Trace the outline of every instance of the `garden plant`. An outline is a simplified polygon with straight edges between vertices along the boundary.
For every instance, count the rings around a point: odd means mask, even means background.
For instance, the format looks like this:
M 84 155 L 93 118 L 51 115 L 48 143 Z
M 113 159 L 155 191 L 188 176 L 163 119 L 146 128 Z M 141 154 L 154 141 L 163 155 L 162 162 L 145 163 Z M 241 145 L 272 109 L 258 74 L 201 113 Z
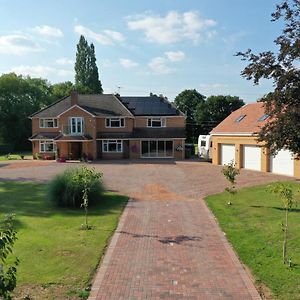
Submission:
M 285 183 L 276 183 L 268 186 L 268 191 L 279 196 L 282 202 L 285 213 L 284 223 L 282 223 L 283 238 L 282 255 L 282 259 L 284 264 L 288 264 L 290 268 L 292 264 L 291 259 L 291 258 L 287 259 L 287 240 L 288 242 L 289 218 L 288 220 L 290 210 L 295 206 L 296 206 L 297 202 L 294 196 L 294 193 L 292 188 L 289 184 Z
M 2 222 L 0 230 L 0 297 L 3 299 L 12 299 L 11 294 L 13 290 L 14 290 L 16 286 L 16 282 L 17 268 L 19 261 L 17 257 L 12 263 L 8 263 L 8 259 L 13 250 L 14 244 L 17 238 L 16 230 L 13 227 L 13 221 L 14 215 L 10 214 L 5 216 L 5 218 Z
M 232 161 L 228 164 L 223 166 L 222 171 L 223 174 L 225 178 L 229 181 L 230 185 L 224 189 L 229 193 L 229 198 L 227 203 L 228 205 L 232 205 L 232 199 L 233 197 L 236 193 L 236 185 L 235 187 L 236 181 L 236 177 L 239 173 L 239 171 L 235 166 L 233 161 Z

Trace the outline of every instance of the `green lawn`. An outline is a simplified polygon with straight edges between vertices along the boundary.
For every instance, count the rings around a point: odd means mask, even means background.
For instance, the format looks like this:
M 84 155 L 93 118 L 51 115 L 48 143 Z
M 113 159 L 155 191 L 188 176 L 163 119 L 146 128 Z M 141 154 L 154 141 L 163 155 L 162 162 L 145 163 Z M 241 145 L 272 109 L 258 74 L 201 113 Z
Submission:
M 108 240 L 116 228 L 119 217 L 127 201 L 127 197 L 121 196 L 111 193 L 105 193 L 98 205 L 91 207 L 89 221 L 96 228 L 88 231 L 80 230 L 80 226 L 84 221 L 84 210 L 75 210 L 56 208 L 46 200 L 46 185 L 31 183 L 8 183 L 0 182 L 0 213 L 15 213 L 18 232 L 18 240 L 15 246 L 15 253 L 21 261 L 18 270 L 18 281 L 17 296 L 28 294 L 43 299 L 78 299 L 81 291 L 90 283 L 94 271 L 104 250 Z
M 228 239 L 236 250 L 240 258 L 251 270 L 257 282 L 257 286 L 267 286 L 272 292 L 276 299 L 300 299 L 300 209 L 296 208 L 291 212 L 289 221 L 290 225 L 288 247 L 288 256 L 292 258 L 294 268 L 289 268 L 282 263 L 282 243 L 283 233 L 281 230 L 281 223 L 284 218 L 284 213 L 281 202 L 276 196 L 269 194 L 266 190 L 266 186 L 240 189 L 233 200 L 233 206 L 226 205 L 228 197 L 227 193 L 223 193 L 207 197 L 206 202 L 218 220 L 221 227 L 226 234 Z M 300 186 L 296 183 L 291 183 L 295 192 Z
M 30 152 L 18 152 L 14 153 L 7 154 L 3 155 L 5 154 L 0 155 L 0 161 L 15 160 L 20 160 L 22 159 L 21 156 L 24 156 L 25 160 L 26 159 L 32 158 L 32 153 Z

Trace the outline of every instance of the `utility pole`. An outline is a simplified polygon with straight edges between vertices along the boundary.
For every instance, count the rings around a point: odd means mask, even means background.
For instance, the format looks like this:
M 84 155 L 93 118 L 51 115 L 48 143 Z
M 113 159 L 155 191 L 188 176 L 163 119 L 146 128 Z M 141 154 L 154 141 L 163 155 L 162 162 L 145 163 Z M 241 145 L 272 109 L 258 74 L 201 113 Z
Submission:
M 121 86 L 117 86 L 118 92 L 119 96 L 120 95 L 120 91 L 122 87 Z

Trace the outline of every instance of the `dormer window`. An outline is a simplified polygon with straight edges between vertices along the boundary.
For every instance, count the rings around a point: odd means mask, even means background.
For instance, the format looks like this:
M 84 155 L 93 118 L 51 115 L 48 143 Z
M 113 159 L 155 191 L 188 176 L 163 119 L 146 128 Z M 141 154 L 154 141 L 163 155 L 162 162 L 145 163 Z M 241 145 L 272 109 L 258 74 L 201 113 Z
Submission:
M 58 120 L 55 118 L 40 118 L 40 128 L 57 128 L 58 126 Z
M 148 121 L 147 126 L 150 127 L 166 127 L 166 119 L 164 118 L 148 118 Z
M 123 118 L 106 118 L 106 127 L 109 128 L 120 128 L 125 127 L 125 119 Z
M 245 115 L 240 115 L 235 121 L 235 123 L 239 123 L 247 116 Z
M 264 121 L 269 118 L 269 115 L 267 114 L 265 114 L 258 119 L 259 122 Z

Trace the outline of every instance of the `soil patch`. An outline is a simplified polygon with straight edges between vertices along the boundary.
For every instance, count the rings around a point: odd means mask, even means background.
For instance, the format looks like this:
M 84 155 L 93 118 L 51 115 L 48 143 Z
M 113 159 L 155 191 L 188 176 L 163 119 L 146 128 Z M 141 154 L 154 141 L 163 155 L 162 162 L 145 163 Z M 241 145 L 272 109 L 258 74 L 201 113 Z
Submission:
M 168 190 L 164 185 L 158 184 L 145 184 L 142 189 L 142 192 L 133 193 L 132 196 L 135 200 L 155 200 L 159 201 L 168 200 L 188 200 L 185 196 L 178 194 Z
M 36 167 L 40 167 L 49 165 L 53 163 L 54 162 L 46 161 L 39 161 L 35 162 L 33 161 L 29 161 L 31 162 L 26 162 L 14 163 L 8 164 L 3 167 L 3 169 L 16 169 L 23 168 Z

